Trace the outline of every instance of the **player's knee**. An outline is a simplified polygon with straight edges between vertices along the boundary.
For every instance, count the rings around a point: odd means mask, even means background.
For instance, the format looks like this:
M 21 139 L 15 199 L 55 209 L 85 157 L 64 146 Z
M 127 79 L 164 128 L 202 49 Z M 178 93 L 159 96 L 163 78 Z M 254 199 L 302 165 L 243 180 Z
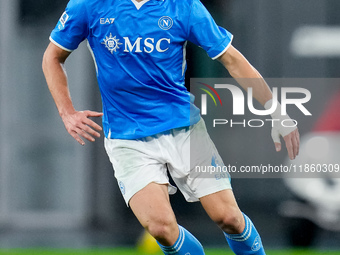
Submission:
M 156 220 L 149 222 L 148 226 L 146 226 L 147 231 L 158 241 L 163 244 L 167 245 L 171 245 L 176 241 L 177 237 L 175 234 L 177 231 L 178 226 L 176 220 L 171 218 L 172 217 L 164 217 L 164 218 L 157 220 Z
M 225 232 L 229 234 L 239 234 L 243 232 L 244 228 L 244 222 L 242 213 L 238 210 L 228 210 L 227 212 L 219 214 L 214 220 L 219 227 Z
M 147 229 L 150 234 L 157 240 L 162 240 L 167 239 L 171 232 L 171 225 L 159 223 L 151 223 L 148 227 Z

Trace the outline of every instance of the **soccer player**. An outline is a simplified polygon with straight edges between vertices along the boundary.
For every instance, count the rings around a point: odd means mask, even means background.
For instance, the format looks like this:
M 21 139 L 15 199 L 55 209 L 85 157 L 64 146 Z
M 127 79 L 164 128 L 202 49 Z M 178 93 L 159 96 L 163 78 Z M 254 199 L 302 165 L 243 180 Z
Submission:
M 211 58 L 219 60 L 234 78 L 255 78 L 259 81 L 249 84 L 240 79 L 239 83 L 245 89 L 252 86 L 254 97 L 267 109 L 272 108 L 272 93 L 260 75 L 231 44 L 232 36 L 226 29 L 218 27 L 200 0 L 71 0 L 51 34 L 50 41 L 43 58 L 43 69 L 48 85 L 66 129 L 75 140 L 84 145 L 84 138 L 93 142 L 102 129 L 90 117 L 102 117 L 106 150 L 114 168 L 115 175 L 126 203 L 130 207 L 141 224 L 158 242 L 164 254 L 195 255 L 204 254 L 203 247 L 195 237 L 183 227 L 178 225 L 169 201 L 169 194 L 174 192 L 175 188 L 169 184 L 168 171 L 188 202 L 199 201 L 213 221 L 221 228 L 229 245 L 235 254 L 265 254 L 260 237 L 251 220 L 241 212 L 234 198 L 229 179 L 201 178 L 192 176 L 191 171 L 195 164 L 223 163 L 206 131 L 204 123 L 193 103 L 193 98 L 184 86 L 184 76 L 186 68 L 185 55 L 186 42 L 190 41 L 203 48 Z M 63 65 L 69 55 L 86 38 L 95 62 L 98 82 L 102 97 L 103 113 L 91 111 L 78 111 L 74 109 L 69 92 L 66 74 Z M 279 134 L 283 136 L 291 159 L 297 157 L 299 146 L 299 136 L 296 128 L 274 127 L 272 133 L 277 151 L 281 149 Z M 190 154 L 190 140 L 197 144 Z M 276 111 L 274 118 L 282 118 Z M 191 156 L 192 164 L 187 160 Z

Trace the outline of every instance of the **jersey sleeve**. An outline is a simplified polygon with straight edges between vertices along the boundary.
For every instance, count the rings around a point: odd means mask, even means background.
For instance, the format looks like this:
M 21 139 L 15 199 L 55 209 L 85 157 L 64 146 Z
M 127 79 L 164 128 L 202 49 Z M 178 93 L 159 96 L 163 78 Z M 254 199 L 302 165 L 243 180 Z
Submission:
M 52 32 L 51 31 L 50 40 L 59 47 L 65 50 L 70 52 L 76 49 L 81 42 L 88 36 L 88 30 L 87 13 L 85 4 L 83 0 L 70 0 L 67 6 L 65 12 L 61 16 L 56 26 Z
M 205 50 L 212 59 L 216 59 L 224 53 L 228 48 L 231 44 L 233 36 L 230 32 L 223 28 L 218 26 L 208 11 L 204 6 L 199 0 L 193 0 L 190 13 L 188 25 L 188 40 L 201 47 Z

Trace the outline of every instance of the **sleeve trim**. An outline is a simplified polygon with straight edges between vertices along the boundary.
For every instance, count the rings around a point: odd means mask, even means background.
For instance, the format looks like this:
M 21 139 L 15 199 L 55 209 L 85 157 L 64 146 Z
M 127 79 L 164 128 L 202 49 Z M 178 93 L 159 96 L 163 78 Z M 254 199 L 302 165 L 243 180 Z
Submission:
M 54 40 L 53 40 L 51 36 L 50 35 L 49 40 L 58 47 L 68 52 L 73 52 L 73 50 L 71 50 L 61 45 Z
M 233 36 L 232 36 L 230 41 L 228 45 L 226 46 L 224 50 L 217 55 L 211 58 L 214 60 L 215 60 L 225 53 L 231 45 L 232 44 Z

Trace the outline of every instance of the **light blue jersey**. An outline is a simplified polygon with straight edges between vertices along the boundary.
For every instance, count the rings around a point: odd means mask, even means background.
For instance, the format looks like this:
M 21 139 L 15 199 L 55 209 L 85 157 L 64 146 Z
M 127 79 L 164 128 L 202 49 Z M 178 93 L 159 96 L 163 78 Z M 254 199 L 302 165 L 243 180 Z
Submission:
M 67 51 L 74 51 L 82 41 L 87 39 L 95 60 L 98 82 L 101 93 L 103 105 L 103 123 L 104 133 L 107 138 L 130 139 L 135 139 L 151 135 L 175 128 L 187 126 L 197 123 L 200 119 L 199 110 L 193 104 L 193 98 L 187 90 L 184 83 L 184 76 L 186 68 L 185 53 L 186 41 L 190 41 L 203 48 L 211 58 L 215 59 L 225 52 L 231 43 L 232 35 L 225 29 L 218 27 L 209 13 L 199 0 L 145 0 L 139 3 L 134 0 L 71 0 L 51 35 L 50 40 L 58 46 Z

